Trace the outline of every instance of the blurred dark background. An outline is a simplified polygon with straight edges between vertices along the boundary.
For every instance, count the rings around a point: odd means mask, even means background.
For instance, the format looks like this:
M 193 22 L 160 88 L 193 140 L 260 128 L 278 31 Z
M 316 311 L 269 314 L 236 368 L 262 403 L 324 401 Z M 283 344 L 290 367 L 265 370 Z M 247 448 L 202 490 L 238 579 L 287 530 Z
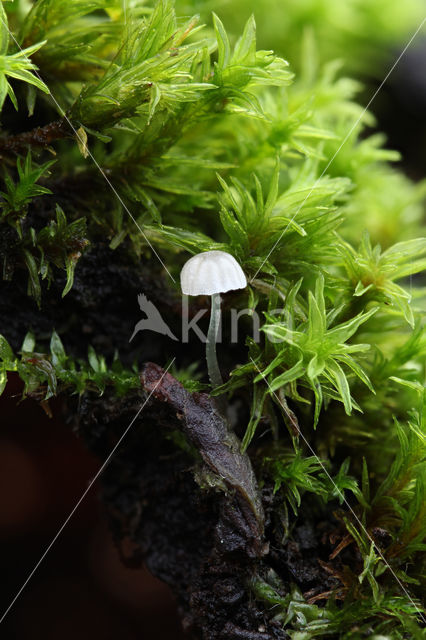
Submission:
M 426 178 L 426 37 L 419 34 L 413 43 L 407 50 L 372 103 L 370 109 L 377 119 L 377 125 L 376 130 L 384 132 L 387 137 L 387 148 L 399 151 L 402 157 L 400 163 L 401 169 L 414 181 Z M 361 103 L 367 103 L 380 85 L 378 80 L 367 76 L 360 79 L 366 88 L 361 98 Z M 389 56 L 388 71 L 401 53 L 401 50 L 393 50 Z
M 38 640 L 110 640 L 152 640 L 171 640 L 183 638 L 173 598 L 168 588 L 145 570 L 129 569 L 122 565 L 105 524 L 96 484 L 86 497 L 8 614 L 1 626 L 1 639 Z M 49 418 L 37 402 L 29 399 L 19 403 L 23 385 L 15 375 L 9 376 L 9 382 L 0 402 L 1 427 L 0 434 L 0 617 L 7 608 L 99 468 L 101 462 L 90 456 L 83 444 L 59 418 L 60 412 L 58 402 L 51 404 L 53 417 Z

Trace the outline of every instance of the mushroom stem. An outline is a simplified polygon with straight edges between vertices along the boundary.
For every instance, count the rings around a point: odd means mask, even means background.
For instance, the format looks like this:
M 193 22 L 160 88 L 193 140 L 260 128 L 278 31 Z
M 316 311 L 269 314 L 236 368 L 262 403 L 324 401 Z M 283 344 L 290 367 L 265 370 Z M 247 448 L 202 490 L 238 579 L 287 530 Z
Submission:
M 223 384 L 223 382 L 218 363 L 216 351 L 216 346 L 217 338 L 220 326 L 221 314 L 221 297 L 219 292 L 211 296 L 211 307 L 210 322 L 207 336 L 206 349 L 206 356 L 208 372 L 211 385 L 213 389 Z

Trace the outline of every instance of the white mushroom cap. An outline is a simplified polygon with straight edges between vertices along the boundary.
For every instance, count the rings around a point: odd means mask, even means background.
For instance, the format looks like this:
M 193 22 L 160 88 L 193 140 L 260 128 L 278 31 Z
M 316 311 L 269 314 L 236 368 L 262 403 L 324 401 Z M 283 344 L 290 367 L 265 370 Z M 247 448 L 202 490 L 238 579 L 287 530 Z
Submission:
M 184 294 L 196 296 L 197 295 L 212 295 L 218 293 L 223 293 L 231 290 L 245 288 L 247 285 L 246 277 L 242 269 L 233 256 L 226 252 L 214 250 L 195 255 L 186 262 L 181 271 L 181 287 Z

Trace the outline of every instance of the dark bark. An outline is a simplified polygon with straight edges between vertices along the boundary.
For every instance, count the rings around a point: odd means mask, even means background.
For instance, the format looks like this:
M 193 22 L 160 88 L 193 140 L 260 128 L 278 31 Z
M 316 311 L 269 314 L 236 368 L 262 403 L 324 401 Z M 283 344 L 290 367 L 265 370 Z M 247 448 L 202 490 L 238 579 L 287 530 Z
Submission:
M 59 119 L 41 127 L 37 127 L 29 131 L 22 132 L 15 135 L 0 137 L 0 151 L 19 153 L 24 152 L 29 147 L 36 147 L 43 148 L 47 147 L 55 141 L 68 137 L 72 137 L 74 133 L 69 123 L 64 119 Z
M 168 373 L 157 387 L 162 371 L 157 365 L 147 365 L 142 376 L 145 392 L 152 392 L 152 396 L 126 442 L 113 458 L 103 477 L 103 492 L 113 533 L 125 562 L 136 565 L 144 558 L 149 569 L 172 587 L 177 596 L 184 627 L 196 638 L 210 640 L 222 638 L 238 638 L 266 640 L 286 637 L 279 625 L 268 624 L 268 632 L 257 631 L 265 624 L 265 615 L 252 600 L 248 586 L 267 550 L 263 534 L 263 511 L 248 455 L 239 453 L 237 440 L 217 413 L 211 400 L 204 394 L 190 394 Z M 142 392 L 140 397 L 120 401 L 86 400 L 81 407 L 80 429 L 96 452 L 104 456 L 113 443 L 130 421 L 144 397 Z M 194 478 L 194 459 L 173 447 L 166 437 L 177 428 L 201 455 Z

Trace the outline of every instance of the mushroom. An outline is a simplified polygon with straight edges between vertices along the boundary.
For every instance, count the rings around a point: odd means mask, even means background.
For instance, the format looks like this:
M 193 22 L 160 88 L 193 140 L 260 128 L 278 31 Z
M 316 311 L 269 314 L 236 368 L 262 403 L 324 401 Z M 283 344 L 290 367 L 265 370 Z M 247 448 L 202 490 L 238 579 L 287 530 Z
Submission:
M 195 255 L 186 262 L 181 271 L 181 286 L 183 294 L 194 296 L 199 295 L 211 295 L 211 313 L 206 345 L 206 356 L 208 372 L 211 385 L 213 389 L 223 384 L 216 353 L 216 342 L 220 325 L 221 309 L 220 310 L 221 300 L 220 294 L 232 290 L 245 288 L 247 284 L 246 276 L 238 263 L 232 255 L 224 251 L 214 250 Z

